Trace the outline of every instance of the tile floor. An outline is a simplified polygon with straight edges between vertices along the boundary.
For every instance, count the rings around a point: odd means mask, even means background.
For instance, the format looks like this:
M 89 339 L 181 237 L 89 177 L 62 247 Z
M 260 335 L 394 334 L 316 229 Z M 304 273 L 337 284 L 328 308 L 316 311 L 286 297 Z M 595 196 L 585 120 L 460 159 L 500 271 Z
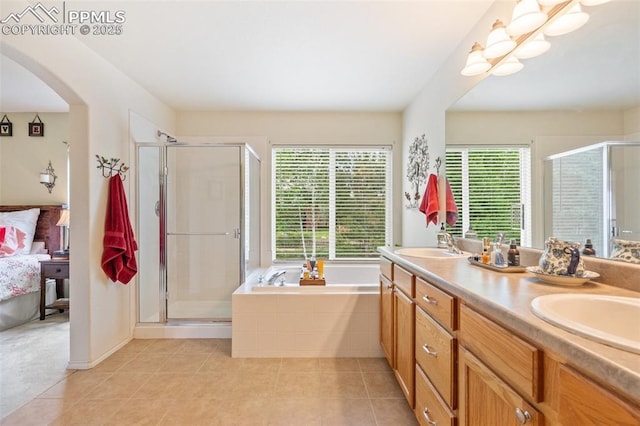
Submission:
M 135 340 L 93 369 L 75 371 L 0 421 L 0 425 L 285 425 L 390 425 L 397 426 L 418 424 L 405 400 L 386 361 L 378 358 L 274 358 L 230 358 L 231 341 L 227 339 L 168 339 L 164 340 Z

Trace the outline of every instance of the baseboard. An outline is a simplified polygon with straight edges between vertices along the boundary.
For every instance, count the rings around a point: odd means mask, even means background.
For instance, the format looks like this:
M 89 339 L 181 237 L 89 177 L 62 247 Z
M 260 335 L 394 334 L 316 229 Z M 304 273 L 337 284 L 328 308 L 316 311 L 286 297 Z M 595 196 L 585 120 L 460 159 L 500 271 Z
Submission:
M 226 323 L 184 324 L 138 324 L 134 329 L 134 338 L 139 339 L 157 339 L 168 338 L 172 339 L 191 338 L 231 338 L 232 330 L 231 323 Z
M 96 366 L 113 354 L 122 348 L 134 338 L 132 337 L 120 343 L 97 359 L 91 362 L 80 362 L 70 361 L 67 366 L 67 369 L 82 370 L 90 369 Z

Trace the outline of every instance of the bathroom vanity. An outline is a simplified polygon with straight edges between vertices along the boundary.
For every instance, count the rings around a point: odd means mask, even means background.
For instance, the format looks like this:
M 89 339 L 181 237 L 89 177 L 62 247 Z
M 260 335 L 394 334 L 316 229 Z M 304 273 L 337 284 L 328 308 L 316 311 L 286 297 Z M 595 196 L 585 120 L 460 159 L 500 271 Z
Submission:
M 533 314 L 530 306 L 532 299 L 546 294 L 585 293 L 638 297 L 634 291 L 591 282 L 579 287 L 562 287 L 543 283 L 530 273 L 500 273 L 470 265 L 466 258 L 437 259 L 406 256 L 381 247 L 380 274 L 380 339 L 383 350 L 420 424 L 425 425 L 601 425 L 640 425 L 640 354 L 614 348 L 565 331 L 544 321 Z M 594 311 L 594 316 L 607 314 Z

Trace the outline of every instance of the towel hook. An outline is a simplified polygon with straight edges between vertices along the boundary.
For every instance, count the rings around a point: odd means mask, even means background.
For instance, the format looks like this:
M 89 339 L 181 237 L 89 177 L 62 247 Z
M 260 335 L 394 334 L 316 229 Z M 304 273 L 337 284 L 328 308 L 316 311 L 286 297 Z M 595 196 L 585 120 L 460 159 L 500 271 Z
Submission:
M 96 157 L 98 164 L 97 168 L 101 170 L 103 177 L 108 178 L 112 177 L 114 174 L 114 172 L 120 176 L 123 181 L 126 179 L 126 173 L 128 170 L 130 168 L 123 163 L 119 164 L 120 160 L 119 158 L 112 158 L 108 159 L 102 156 L 96 155 Z

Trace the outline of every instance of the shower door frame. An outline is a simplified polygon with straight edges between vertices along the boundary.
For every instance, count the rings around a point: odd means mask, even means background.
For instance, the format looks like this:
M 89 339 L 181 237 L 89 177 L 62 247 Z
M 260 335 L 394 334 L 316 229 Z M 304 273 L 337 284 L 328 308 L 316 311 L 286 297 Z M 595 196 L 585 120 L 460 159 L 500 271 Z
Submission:
M 156 212 L 158 217 L 159 249 L 159 301 L 158 322 L 168 324 L 215 322 L 229 322 L 231 318 L 220 319 L 212 318 L 182 319 L 168 319 L 168 305 L 169 299 L 168 295 L 167 242 L 167 182 L 169 170 L 168 165 L 168 148 L 178 147 L 187 149 L 191 147 L 220 148 L 238 148 L 239 162 L 238 174 L 240 191 L 239 202 L 239 228 L 237 232 L 239 255 L 238 274 L 239 284 L 245 281 L 245 237 L 244 232 L 245 226 L 246 190 L 245 173 L 247 165 L 245 151 L 249 150 L 252 155 L 256 153 L 245 143 L 191 143 L 178 142 L 169 144 L 157 144 L 151 143 L 139 144 L 137 151 L 139 156 L 140 147 L 157 147 L 159 151 L 159 191 Z

